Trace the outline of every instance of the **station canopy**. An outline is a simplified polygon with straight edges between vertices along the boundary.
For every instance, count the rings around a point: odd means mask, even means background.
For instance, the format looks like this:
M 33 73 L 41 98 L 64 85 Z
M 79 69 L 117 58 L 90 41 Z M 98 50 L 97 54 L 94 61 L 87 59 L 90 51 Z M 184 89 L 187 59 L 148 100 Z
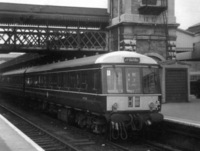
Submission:
M 22 25 L 51 26 L 75 27 L 88 27 L 95 28 L 97 27 L 104 28 L 109 25 L 108 24 L 109 20 L 109 16 L 107 12 L 107 9 L 98 8 L 94 8 L 72 7 L 59 6 L 41 5 L 20 4 L 8 3 L 0 3 L 0 24 Z

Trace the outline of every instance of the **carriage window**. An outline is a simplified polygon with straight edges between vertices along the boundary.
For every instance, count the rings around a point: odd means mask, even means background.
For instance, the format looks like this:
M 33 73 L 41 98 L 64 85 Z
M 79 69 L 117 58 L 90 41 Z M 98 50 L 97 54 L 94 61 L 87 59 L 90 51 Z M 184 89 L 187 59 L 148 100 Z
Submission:
M 63 89 L 64 89 L 68 90 L 69 88 L 69 73 L 63 73 Z
M 41 85 L 42 87 L 46 87 L 47 85 L 47 75 L 42 75 L 41 78 Z
M 83 91 L 87 91 L 88 89 L 88 72 L 84 71 L 86 72 L 82 72 L 81 75 L 81 90 Z
M 123 91 L 122 75 L 122 69 L 120 68 L 108 68 L 106 72 L 107 80 L 107 89 L 108 93 L 122 93 Z
M 125 69 L 126 81 L 126 89 L 127 93 L 141 93 L 141 88 L 140 73 L 140 69 L 138 68 L 127 68 Z
M 63 73 L 58 73 L 57 76 L 57 88 L 59 88 L 63 87 Z
M 76 73 L 74 72 L 70 72 L 69 75 L 69 85 L 70 89 L 74 90 L 76 88 L 77 82 L 76 77 L 77 79 Z
M 30 76 L 26 78 L 26 85 L 28 86 L 32 85 L 33 82 L 32 77 L 31 78 Z
M 144 68 L 143 71 L 143 76 L 142 81 L 143 83 L 144 93 L 160 93 L 159 90 L 160 92 L 159 86 L 160 88 L 159 75 L 158 69 L 152 68 Z

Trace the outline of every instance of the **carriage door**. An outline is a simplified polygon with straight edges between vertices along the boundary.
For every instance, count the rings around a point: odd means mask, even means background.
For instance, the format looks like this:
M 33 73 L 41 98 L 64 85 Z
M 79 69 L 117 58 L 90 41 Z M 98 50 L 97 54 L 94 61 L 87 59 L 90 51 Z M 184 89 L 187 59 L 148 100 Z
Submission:
M 166 102 L 187 102 L 188 100 L 188 78 L 187 69 L 168 68 L 167 70 L 166 68 L 166 75 L 165 80 L 166 80 L 165 84 L 166 88 L 165 87 L 166 93 Z

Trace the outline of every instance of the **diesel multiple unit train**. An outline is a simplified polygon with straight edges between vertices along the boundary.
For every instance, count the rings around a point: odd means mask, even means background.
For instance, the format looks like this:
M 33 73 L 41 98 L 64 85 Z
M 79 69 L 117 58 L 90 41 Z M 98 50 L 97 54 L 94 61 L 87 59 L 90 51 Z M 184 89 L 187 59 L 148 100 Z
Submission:
M 120 138 L 125 140 L 128 136 L 128 132 L 141 130 L 144 126 L 152 124 L 163 120 L 163 116 L 159 112 L 161 109 L 161 95 L 159 73 L 159 65 L 151 58 L 134 52 L 124 51 L 117 51 L 99 55 L 77 59 L 64 61 L 22 69 L 5 72 L 1 74 L 0 81 L 0 91 L 10 94 L 27 97 L 24 102 L 38 108 L 46 111 L 55 113 L 59 119 L 66 121 L 68 123 L 72 123 L 84 128 L 87 128 L 98 134 L 103 133 L 110 134 L 109 136 L 114 139 Z

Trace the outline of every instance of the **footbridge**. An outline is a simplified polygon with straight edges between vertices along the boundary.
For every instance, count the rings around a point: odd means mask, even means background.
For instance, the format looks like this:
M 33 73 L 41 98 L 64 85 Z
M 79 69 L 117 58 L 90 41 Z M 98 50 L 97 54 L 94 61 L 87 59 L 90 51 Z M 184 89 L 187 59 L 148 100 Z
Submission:
M 108 51 L 108 35 L 105 27 L 108 26 L 109 20 L 109 16 L 106 9 L 92 8 L 69 7 L 36 5 L 22 4 L 4 3 L 0 3 L 0 53 L 17 52 L 30 52 L 45 53 L 51 51 L 82 51 L 89 52 L 93 51 L 98 52 L 104 52 Z

